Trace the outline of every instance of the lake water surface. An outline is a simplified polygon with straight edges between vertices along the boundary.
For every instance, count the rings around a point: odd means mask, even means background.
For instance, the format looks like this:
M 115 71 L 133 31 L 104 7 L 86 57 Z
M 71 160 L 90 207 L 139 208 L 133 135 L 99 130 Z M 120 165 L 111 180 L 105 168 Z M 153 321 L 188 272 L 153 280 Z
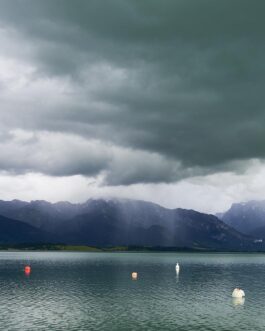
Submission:
M 73 331 L 92 330 L 160 330 L 199 331 L 216 330 L 221 331 L 244 330 L 265 330 L 265 255 L 245 254 L 132 253 L 94 253 L 46 252 L 1 252 L 0 257 L 0 330 L 20 331 L 57 330 Z M 246 294 L 245 301 L 232 301 L 231 292 L 237 286 L 242 287 Z M 26 264 L 30 264 L 33 269 L 29 277 L 25 275 L 23 269 Z M 138 271 L 138 281 L 133 281 L 130 274 L 134 271 Z M 181 269 L 178 277 L 175 271 L 176 262 L 180 263 Z

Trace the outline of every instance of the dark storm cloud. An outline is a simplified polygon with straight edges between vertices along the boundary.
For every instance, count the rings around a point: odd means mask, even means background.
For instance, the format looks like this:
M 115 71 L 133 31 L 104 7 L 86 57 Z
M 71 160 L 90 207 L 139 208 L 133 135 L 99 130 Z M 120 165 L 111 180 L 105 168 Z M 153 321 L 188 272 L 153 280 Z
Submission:
M 264 64 L 264 39 L 265 23 L 263 17 L 265 6 L 264 1 L 206 0 L 164 0 L 58 1 L 15 1 L 1 0 L 0 5 L 0 28 L 13 38 L 4 46 L 5 54 L 15 59 L 32 65 L 35 69 L 31 76 L 31 83 L 55 81 L 54 90 L 47 90 L 40 85 L 38 95 L 32 97 L 30 90 L 26 101 L 5 99 L 2 103 L 10 115 L 0 115 L 6 127 L 37 131 L 42 130 L 79 135 L 88 140 L 98 139 L 103 157 L 107 143 L 122 149 L 122 153 L 116 151 L 94 163 L 93 155 L 75 159 L 82 167 L 65 162 L 62 172 L 58 167 L 57 175 L 70 173 L 95 174 L 101 172 L 105 173 L 107 182 L 115 184 L 141 182 L 174 181 L 182 177 L 228 169 L 238 170 L 237 161 L 265 157 Z M 42 168 L 34 163 L 29 169 L 43 172 Z M 67 87 L 56 94 L 56 88 L 66 83 Z M 158 168 L 149 164 L 157 161 Z M 126 158 L 132 161 L 129 165 Z

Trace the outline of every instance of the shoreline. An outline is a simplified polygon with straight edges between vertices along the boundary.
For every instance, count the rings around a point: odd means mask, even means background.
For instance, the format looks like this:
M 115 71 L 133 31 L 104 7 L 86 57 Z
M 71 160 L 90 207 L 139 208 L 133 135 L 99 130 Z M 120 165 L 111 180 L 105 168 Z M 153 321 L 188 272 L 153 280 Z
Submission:
M 265 250 L 256 250 L 258 251 L 250 250 L 241 251 L 235 250 L 213 250 L 205 248 L 196 248 L 162 247 L 145 247 L 131 246 L 97 247 L 92 246 L 78 245 L 46 244 L 33 245 L 27 244 L 20 244 L 16 245 L 0 245 L 0 252 L 66 252 L 89 253 L 171 253 L 204 254 L 265 254 Z

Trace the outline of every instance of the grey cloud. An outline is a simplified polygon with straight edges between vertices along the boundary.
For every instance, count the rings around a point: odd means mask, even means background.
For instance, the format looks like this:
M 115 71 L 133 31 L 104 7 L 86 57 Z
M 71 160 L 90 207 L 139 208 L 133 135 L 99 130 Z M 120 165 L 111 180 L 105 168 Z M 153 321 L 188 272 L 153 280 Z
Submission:
M 12 137 L 8 142 L 0 143 L 0 168 L 2 171 L 7 170 L 16 174 L 31 172 L 37 172 L 55 176 L 69 176 L 81 173 L 87 176 L 92 176 L 96 175 L 107 166 L 110 155 L 105 147 L 102 151 L 99 142 L 92 141 L 88 142 L 75 136 L 67 136 L 59 134 L 51 134 L 46 132 L 38 133 L 31 133 L 18 130 L 11 133 Z
M 7 171 L 14 174 L 24 174 L 30 172 L 41 173 L 50 176 L 72 176 L 77 174 L 81 174 L 85 176 L 94 176 L 101 175 L 103 185 L 129 185 L 139 181 L 144 183 L 161 181 L 170 182 L 187 175 L 187 169 L 183 169 L 180 163 L 162 157 L 161 155 L 142 151 L 122 148 L 108 144 L 95 140 L 88 140 L 75 135 L 45 132 L 33 132 L 18 130 L 10 132 L 9 140 L 0 143 L 0 171 Z
M 0 95 L 2 103 L 1 122 L 12 129 L 19 128 L 32 131 L 45 130 L 67 135 L 74 134 L 89 140 L 100 140 L 99 153 L 103 155 L 108 144 L 124 150 L 130 150 L 130 156 L 112 153 L 91 166 L 89 160 L 79 160 L 80 167 L 71 163 L 57 166 L 56 175 L 80 173 L 84 175 L 106 173 L 106 183 L 117 184 L 131 184 L 137 182 L 171 182 L 187 176 L 230 169 L 238 171 L 242 168 L 237 161 L 265 157 L 264 134 L 265 115 L 264 108 L 264 33 L 265 25 L 263 17 L 265 5 L 262 1 L 229 0 L 173 1 L 166 0 L 162 2 L 157 0 L 131 1 L 122 0 L 100 1 L 11 1 L 3 0 L 0 4 L 0 25 L 5 32 L 13 37 L 1 51 L 16 61 L 33 66 L 35 70 L 28 77 L 28 85 L 20 91 L 16 90 Z M 148 154 L 149 167 L 139 160 Z M 33 170 L 46 171 L 33 164 L 29 168 Z M 64 151 L 65 159 L 71 159 L 70 155 Z M 16 47 L 23 48 L 15 53 Z

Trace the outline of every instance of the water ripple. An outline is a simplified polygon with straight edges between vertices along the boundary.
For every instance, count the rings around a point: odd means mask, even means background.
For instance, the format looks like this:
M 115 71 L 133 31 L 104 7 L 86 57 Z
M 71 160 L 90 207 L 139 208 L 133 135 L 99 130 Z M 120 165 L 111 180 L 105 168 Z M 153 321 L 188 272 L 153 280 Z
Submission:
M 96 330 L 162 330 L 195 331 L 216 330 L 222 331 L 233 330 L 265 330 L 265 320 L 263 313 L 265 290 L 264 286 L 265 260 L 264 255 L 202 254 L 178 254 L 102 253 L 39 253 L 0 253 L 0 330 L 23 331 L 65 330 L 69 331 Z M 231 292 L 236 285 L 242 287 L 246 293 L 246 300 L 240 302 L 231 298 Z M 26 277 L 23 271 L 24 264 L 29 264 L 33 267 L 30 276 Z M 181 270 L 178 277 L 175 272 L 175 261 L 181 262 Z M 138 271 L 138 281 L 131 281 L 131 271 Z

